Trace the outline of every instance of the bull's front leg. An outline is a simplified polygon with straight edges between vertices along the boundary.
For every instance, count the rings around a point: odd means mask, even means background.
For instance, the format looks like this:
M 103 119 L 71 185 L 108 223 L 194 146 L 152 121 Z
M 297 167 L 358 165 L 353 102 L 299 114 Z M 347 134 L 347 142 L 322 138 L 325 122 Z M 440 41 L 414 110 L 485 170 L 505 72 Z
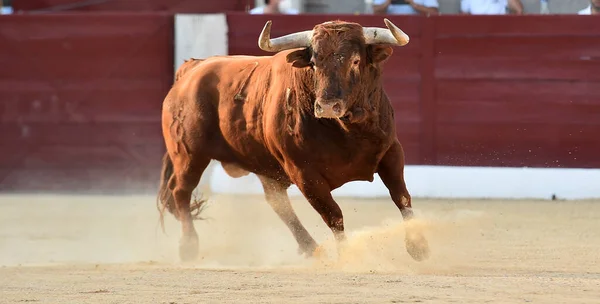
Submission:
M 411 197 L 405 183 L 404 174 L 404 153 L 401 145 L 397 139 L 384 156 L 379 164 L 378 173 L 383 182 L 388 189 L 391 197 L 394 202 L 399 209 L 406 223 L 414 218 L 412 207 Z M 405 225 L 406 231 L 405 242 L 407 251 L 415 260 L 420 261 L 427 259 L 429 256 L 429 248 L 428 243 L 420 230 L 409 224 Z
M 346 240 L 342 210 L 332 197 L 330 187 L 324 178 L 319 174 L 313 171 L 309 172 L 295 168 L 288 169 L 294 183 L 299 189 L 314 209 L 319 213 L 323 220 L 333 233 L 338 245 L 338 252 L 341 250 Z M 319 255 L 319 248 L 317 248 L 313 255 Z

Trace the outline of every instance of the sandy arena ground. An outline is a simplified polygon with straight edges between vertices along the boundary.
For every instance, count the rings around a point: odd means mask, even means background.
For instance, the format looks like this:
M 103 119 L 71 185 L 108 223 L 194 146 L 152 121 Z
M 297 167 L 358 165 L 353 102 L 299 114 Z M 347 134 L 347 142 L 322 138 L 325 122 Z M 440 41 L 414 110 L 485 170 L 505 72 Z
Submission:
M 205 214 L 209 219 L 195 224 L 200 235 L 202 259 L 190 265 L 178 262 L 179 224 L 169 215 L 167 219 L 167 236 L 160 231 L 154 196 L 29 196 L 0 196 L 0 303 L 313 303 L 576 303 L 600 303 L 600 201 L 414 200 L 415 209 L 432 249 L 431 259 L 421 263 L 413 261 L 405 251 L 403 239 L 404 231 L 400 213 L 389 199 L 365 200 L 338 199 L 344 213 L 349 239 L 349 251 L 337 259 L 329 230 L 304 199 L 294 199 L 294 206 L 307 228 L 330 254 L 321 260 L 309 260 L 296 255 L 297 246 L 291 234 L 261 197 L 213 196 Z

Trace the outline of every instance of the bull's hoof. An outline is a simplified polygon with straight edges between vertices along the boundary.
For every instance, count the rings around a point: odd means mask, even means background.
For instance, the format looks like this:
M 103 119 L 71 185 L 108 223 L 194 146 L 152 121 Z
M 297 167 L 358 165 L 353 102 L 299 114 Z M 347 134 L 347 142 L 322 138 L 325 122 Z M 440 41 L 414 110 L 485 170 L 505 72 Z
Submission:
M 429 246 L 427 241 L 423 235 L 419 233 L 414 233 L 416 234 L 407 235 L 405 239 L 406 249 L 410 256 L 416 261 L 423 261 L 429 258 L 430 252 Z
M 326 250 L 321 246 L 317 246 L 312 252 L 311 257 L 316 259 L 320 259 L 326 256 Z
M 185 262 L 189 262 L 197 259 L 199 252 L 199 243 L 197 238 L 189 237 L 183 237 L 180 241 L 179 250 L 179 254 L 181 261 Z
M 298 249 L 298 254 L 303 256 L 307 258 L 313 257 L 316 250 L 317 250 L 318 246 L 316 243 L 311 243 L 313 244 L 301 245 Z

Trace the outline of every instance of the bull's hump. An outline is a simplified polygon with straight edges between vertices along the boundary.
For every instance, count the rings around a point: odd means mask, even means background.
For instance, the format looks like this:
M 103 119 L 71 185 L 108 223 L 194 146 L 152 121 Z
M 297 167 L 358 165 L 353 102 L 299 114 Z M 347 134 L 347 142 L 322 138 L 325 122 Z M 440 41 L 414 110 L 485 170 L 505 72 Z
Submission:
M 268 58 L 272 56 L 259 56 L 241 55 L 230 55 L 228 56 L 223 56 L 222 59 L 242 59 L 246 60 L 261 59 Z

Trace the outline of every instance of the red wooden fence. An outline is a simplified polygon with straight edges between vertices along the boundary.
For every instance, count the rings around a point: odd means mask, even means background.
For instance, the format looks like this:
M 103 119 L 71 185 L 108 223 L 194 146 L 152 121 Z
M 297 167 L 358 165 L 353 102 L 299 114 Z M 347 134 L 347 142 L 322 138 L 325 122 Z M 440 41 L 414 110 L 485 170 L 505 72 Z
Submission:
M 600 168 L 600 72 L 600 19 L 577 16 L 543 16 L 520 18 L 511 18 L 474 16 L 467 18 L 448 18 L 430 19 L 435 29 L 434 42 L 435 83 L 432 88 L 435 92 L 435 164 L 487 166 L 574 167 Z
M 161 103 L 173 80 L 173 15 L 154 14 L 80 14 L 1 16 L 0 21 L 0 180 L 0 190 L 98 191 L 115 189 L 124 190 L 139 190 L 156 184 L 158 162 L 164 150 L 160 130 L 160 115 Z
M 95 11 L 114 12 L 118 11 L 125 12 L 136 12 L 167 11 L 173 13 L 211 13 L 227 11 L 244 11 L 247 6 L 253 7 L 255 0 L 221 0 L 217 1 L 209 0 L 112 0 L 93 0 L 89 1 L 75 0 L 13 0 L 14 11 L 70 11 L 86 12 Z
M 600 19 L 578 16 L 441 16 L 430 18 L 411 16 L 388 16 L 412 37 L 408 46 L 396 49 L 391 59 L 386 63 L 384 85 L 394 104 L 399 136 L 405 147 L 409 164 L 557 167 L 600 167 L 600 62 Z M 160 158 L 164 150 L 160 129 L 161 102 L 172 82 L 173 58 L 173 15 L 159 13 L 79 14 L 70 13 L 61 15 L 28 15 L 0 16 L 0 191 L 135 191 L 155 189 L 159 178 Z M 355 21 L 367 26 L 384 26 L 382 16 L 338 16 L 316 15 L 290 16 L 254 16 L 232 12 L 228 17 L 230 54 L 266 54 L 257 48 L 257 37 L 267 19 L 273 19 L 273 36 L 311 28 L 316 23 L 338 18 Z

